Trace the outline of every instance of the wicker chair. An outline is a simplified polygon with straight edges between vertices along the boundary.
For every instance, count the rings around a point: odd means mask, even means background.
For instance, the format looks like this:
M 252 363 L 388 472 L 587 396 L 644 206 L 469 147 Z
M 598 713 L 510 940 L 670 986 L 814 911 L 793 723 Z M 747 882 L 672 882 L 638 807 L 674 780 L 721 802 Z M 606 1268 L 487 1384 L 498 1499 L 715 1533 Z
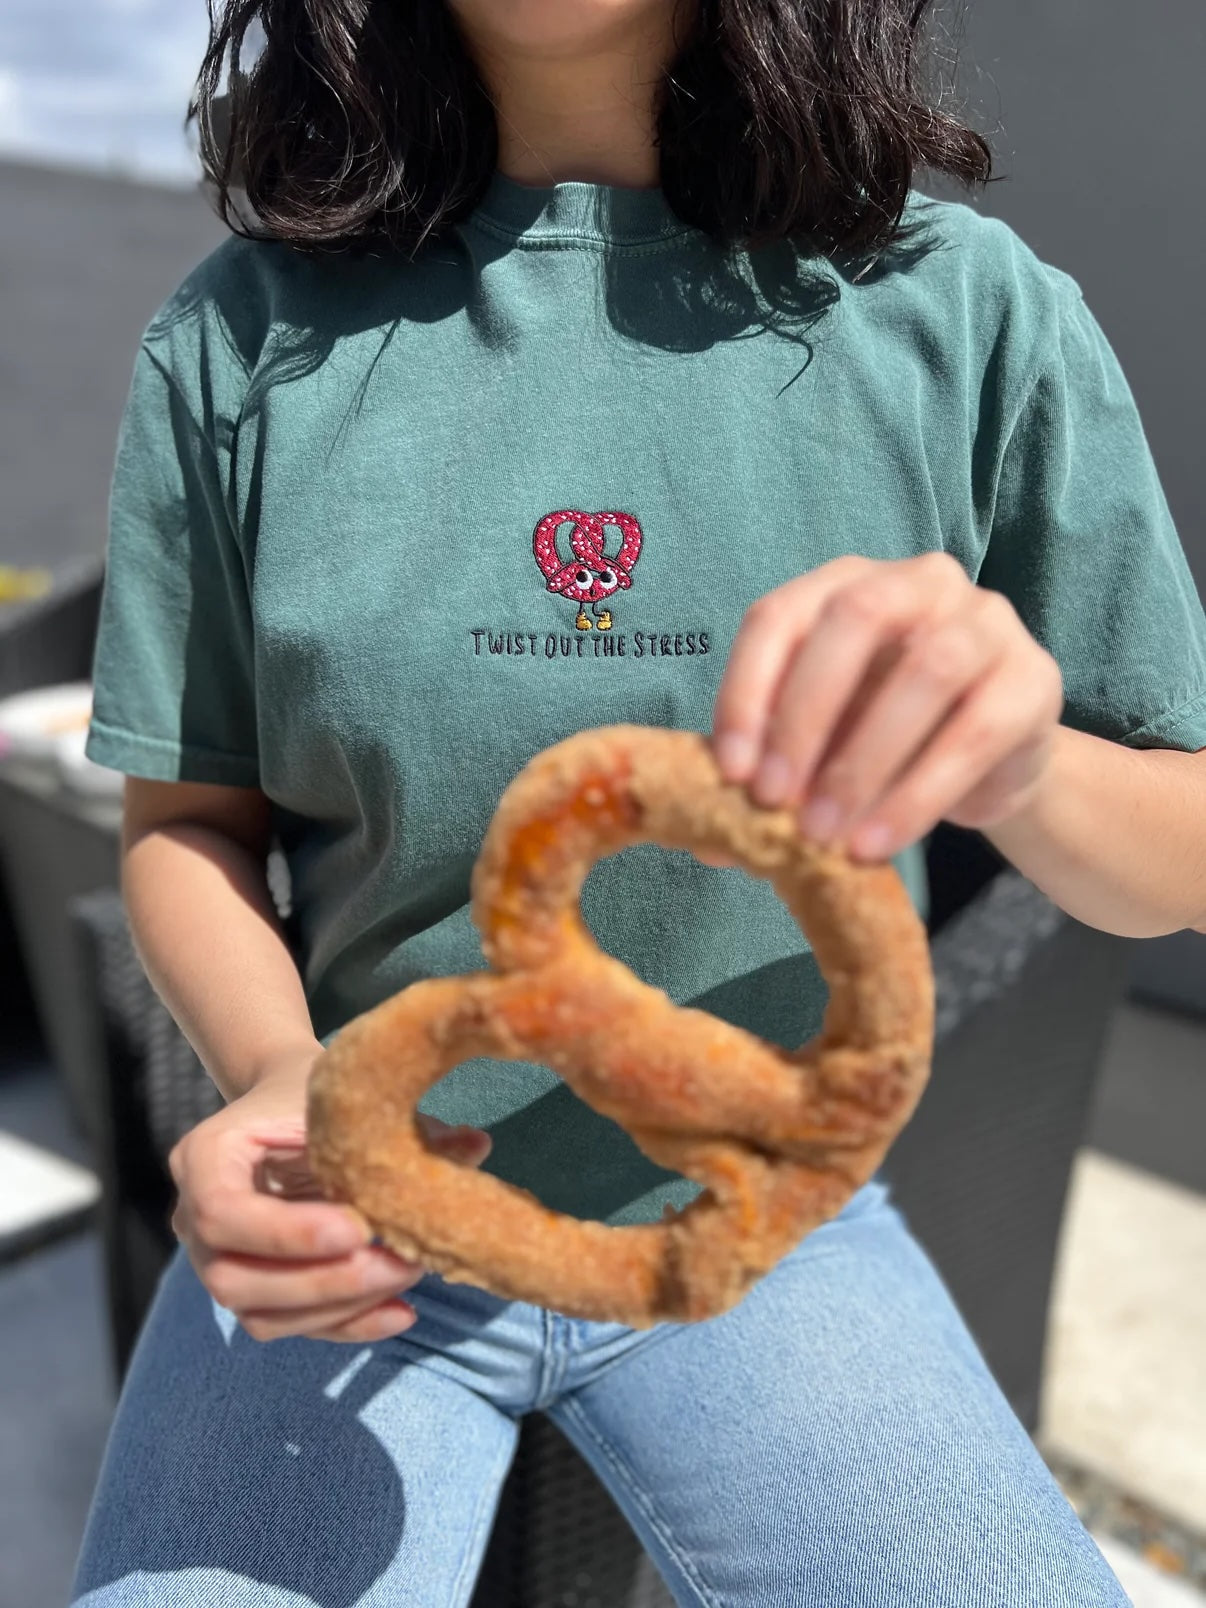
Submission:
M 938 1267 L 1007 1396 L 1027 1428 L 1036 1428 L 1048 1294 L 1071 1162 L 1082 1134 L 1111 1007 L 1123 991 L 1132 945 L 1074 922 L 993 853 L 978 835 L 941 825 L 927 843 L 931 890 L 930 933 L 937 988 L 936 1048 L 930 1086 L 884 1167 L 896 1199 Z M 113 1357 L 120 1378 L 158 1276 L 175 1243 L 168 1224 L 173 1190 L 164 1159 L 177 1138 L 219 1105 L 219 1096 L 143 976 L 117 895 L 103 892 L 74 902 L 73 913 L 89 982 L 95 1078 L 102 1112 L 99 1164 L 104 1186 L 102 1213 Z M 620 1513 L 581 1456 L 542 1414 L 524 1420 L 472 1608 L 671 1608 L 671 1597 Z

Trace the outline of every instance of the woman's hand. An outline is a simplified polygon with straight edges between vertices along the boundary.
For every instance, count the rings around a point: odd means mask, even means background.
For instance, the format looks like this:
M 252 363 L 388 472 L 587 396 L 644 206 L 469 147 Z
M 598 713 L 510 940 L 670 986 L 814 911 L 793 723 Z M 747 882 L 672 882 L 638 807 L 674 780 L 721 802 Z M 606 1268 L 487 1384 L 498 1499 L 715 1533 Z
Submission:
M 352 1208 L 322 1200 L 316 1185 L 300 1176 L 299 1159 L 304 1155 L 306 1086 L 310 1069 L 321 1045 L 311 1055 L 275 1070 L 179 1141 L 168 1160 L 180 1195 L 172 1224 L 204 1286 L 220 1304 L 234 1311 L 246 1331 L 258 1341 L 293 1335 L 364 1343 L 400 1333 L 416 1320 L 414 1309 L 399 1296 L 422 1277 L 424 1269 L 370 1243 L 372 1229 Z M 427 1139 L 451 1160 L 478 1165 L 490 1150 L 490 1137 L 479 1129 L 452 1127 L 422 1116 Z M 289 1195 L 309 1198 L 284 1198 L 258 1188 L 275 1158 L 292 1156 Z
M 942 819 L 975 828 L 998 824 L 1027 805 L 1039 787 L 1063 706 L 1062 678 L 1056 660 L 1031 636 L 1004 595 L 974 585 L 955 558 L 939 552 L 882 562 L 852 555 L 835 559 L 763 596 L 749 608 L 734 641 L 715 703 L 713 739 L 718 762 L 726 780 L 746 783 L 755 803 L 798 808 L 802 832 L 822 840 L 841 839 L 856 858 L 885 859 L 926 834 Z

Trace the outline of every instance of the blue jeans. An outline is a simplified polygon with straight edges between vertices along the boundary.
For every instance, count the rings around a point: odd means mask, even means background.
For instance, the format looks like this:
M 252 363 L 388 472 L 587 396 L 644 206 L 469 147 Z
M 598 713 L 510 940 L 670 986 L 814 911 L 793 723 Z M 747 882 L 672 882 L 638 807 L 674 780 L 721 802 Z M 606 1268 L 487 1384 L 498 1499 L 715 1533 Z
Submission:
M 405 1335 L 362 1347 L 299 1338 L 256 1343 L 206 1294 L 181 1251 L 164 1274 L 123 1390 L 84 1539 L 73 1601 L 80 1608 L 446 1608 L 468 1603 L 523 1412 L 545 1410 L 594 1466 L 682 1604 L 712 1608 L 1072 1608 L 1111 1608 L 1128 1600 L 993 1381 L 937 1275 L 876 1180 L 772 1270 L 731 1312 L 695 1325 L 666 1324 L 647 1331 L 576 1320 L 428 1276 L 412 1292 L 420 1318 Z

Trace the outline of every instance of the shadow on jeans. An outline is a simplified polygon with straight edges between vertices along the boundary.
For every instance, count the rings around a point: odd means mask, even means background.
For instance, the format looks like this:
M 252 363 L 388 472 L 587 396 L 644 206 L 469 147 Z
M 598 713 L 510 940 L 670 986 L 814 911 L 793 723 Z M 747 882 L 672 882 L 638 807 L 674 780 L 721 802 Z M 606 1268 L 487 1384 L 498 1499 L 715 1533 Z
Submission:
M 118 1413 L 98 1488 L 97 1511 L 85 1540 L 77 1591 L 82 1596 L 130 1577 L 218 1569 L 247 1581 L 249 1601 L 277 1604 L 279 1590 L 292 1607 L 352 1608 L 395 1561 L 406 1525 L 406 1495 L 396 1466 L 360 1415 L 413 1359 L 388 1342 L 360 1346 L 302 1339 L 258 1342 L 210 1299 L 181 1250 L 165 1270 L 155 1301 L 172 1333 L 157 1330 L 155 1307 L 134 1354 L 124 1390 L 129 1410 Z

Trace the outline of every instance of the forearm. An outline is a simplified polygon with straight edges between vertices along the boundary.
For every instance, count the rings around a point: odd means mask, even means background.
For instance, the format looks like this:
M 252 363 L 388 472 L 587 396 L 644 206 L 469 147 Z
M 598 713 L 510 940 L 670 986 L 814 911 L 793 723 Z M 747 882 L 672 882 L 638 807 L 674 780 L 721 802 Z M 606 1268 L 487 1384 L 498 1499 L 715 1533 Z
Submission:
M 305 1068 L 318 1050 L 301 981 L 267 885 L 262 857 L 211 827 L 178 821 L 144 833 L 127 844 L 123 862 L 123 890 L 136 943 L 150 979 L 224 1096 L 232 1100 L 269 1074 L 287 1068 Z
M 1135 750 L 1061 726 L 1037 795 L 1028 806 L 1007 821 L 981 830 L 998 851 L 1063 909 L 1087 925 L 1128 937 L 1153 937 L 1188 928 L 1206 930 L 1206 756 L 1161 749 Z

